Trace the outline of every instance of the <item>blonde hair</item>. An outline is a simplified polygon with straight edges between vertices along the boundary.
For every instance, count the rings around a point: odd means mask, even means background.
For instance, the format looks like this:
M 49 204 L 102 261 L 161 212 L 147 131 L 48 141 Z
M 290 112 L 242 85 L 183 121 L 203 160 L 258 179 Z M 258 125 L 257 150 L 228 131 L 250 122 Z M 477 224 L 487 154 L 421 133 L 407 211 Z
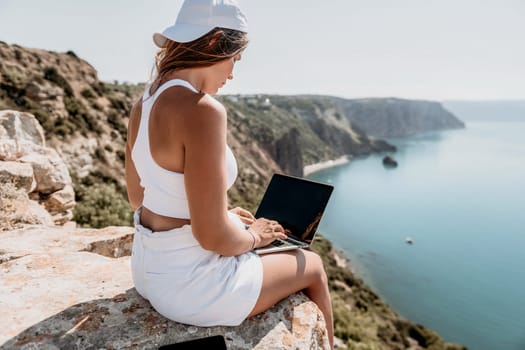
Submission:
M 157 89 L 161 80 L 170 72 L 187 68 L 204 67 L 210 66 L 225 59 L 230 58 L 242 51 L 247 47 L 249 41 L 246 33 L 236 30 L 221 28 L 216 28 L 205 35 L 193 41 L 186 43 L 179 43 L 168 39 L 165 47 L 160 49 L 157 53 L 155 59 L 156 76 L 153 78 L 152 93 Z

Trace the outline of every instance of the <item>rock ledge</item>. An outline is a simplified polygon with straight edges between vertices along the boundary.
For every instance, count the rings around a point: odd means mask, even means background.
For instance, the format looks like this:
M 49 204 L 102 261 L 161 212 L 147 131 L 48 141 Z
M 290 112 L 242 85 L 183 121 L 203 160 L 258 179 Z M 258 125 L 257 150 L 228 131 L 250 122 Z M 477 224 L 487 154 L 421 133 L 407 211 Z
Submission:
M 0 234 L 0 309 L 4 311 L 0 321 L 0 349 L 155 349 L 160 346 L 219 334 L 224 336 L 229 349 L 329 349 L 324 319 L 317 306 L 301 293 L 290 296 L 266 312 L 247 320 L 237 327 L 215 327 L 203 328 L 185 325 L 170 321 L 154 311 L 148 302 L 138 295 L 132 285 L 129 264 L 129 253 L 133 229 L 129 227 L 110 227 L 99 230 L 37 225 Z

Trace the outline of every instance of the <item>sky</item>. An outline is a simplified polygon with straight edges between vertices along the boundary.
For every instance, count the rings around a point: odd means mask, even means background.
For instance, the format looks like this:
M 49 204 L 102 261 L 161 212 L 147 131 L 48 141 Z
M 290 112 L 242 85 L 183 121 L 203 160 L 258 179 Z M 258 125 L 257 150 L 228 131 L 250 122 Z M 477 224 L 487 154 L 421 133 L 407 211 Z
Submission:
M 248 17 L 250 44 L 234 71 L 234 79 L 220 92 L 227 94 L 307 94 L 330 95 L 348 98 L 383 97 L 435 100 L 494 100 L 525 99 L 525 0 L 239 0 L 240 6 Z M 0 0 L 0 40 L 11 44 L 62 52 L 71 50 L 96 68 L 102 81 L 145 82 L 150 79 L 156 50 L 151 38 L 153 32 L 160 31 L 174 22 L 182 0 Z

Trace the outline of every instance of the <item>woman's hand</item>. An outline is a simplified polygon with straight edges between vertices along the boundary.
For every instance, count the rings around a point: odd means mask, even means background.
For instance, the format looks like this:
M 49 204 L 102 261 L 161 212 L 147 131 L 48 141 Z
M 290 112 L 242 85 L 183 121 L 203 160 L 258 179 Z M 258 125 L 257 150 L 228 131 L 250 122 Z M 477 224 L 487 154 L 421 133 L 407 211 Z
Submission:
M 260 218 L 256 219 L 254 223 L 250 225 L 249 229 L 255 236 L 255 248 L 261 247 L 265 246 L 269 244 L 273 241 L 279 238 L 283 239 L 287 237 L 284 229 L 277 221 Z
M 229 211 L 234 214 L 238 215 L 241 221 L 246 225 L 251 225 L 256 220 L 252 213 L 245 209 L 240 207 L 235 207 L 237 208 L 230 209 Z

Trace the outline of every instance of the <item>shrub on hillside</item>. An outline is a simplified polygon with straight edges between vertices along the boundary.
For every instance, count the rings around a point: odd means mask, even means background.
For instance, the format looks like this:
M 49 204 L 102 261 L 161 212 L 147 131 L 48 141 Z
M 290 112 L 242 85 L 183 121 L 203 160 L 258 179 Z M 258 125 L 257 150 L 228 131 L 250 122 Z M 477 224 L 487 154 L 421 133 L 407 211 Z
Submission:
M 66 96 L 70 97 L 73 96 L 73 90 L 71 86 L 63 76 L 59 74 L 56 68 L 52 67 L 48 67 L 44 69 L 44 79 L 45 79 L 54 83 L 61 87 L 64 91 L 66 95 Z
M 82 96 L 87 99 L 94 99 L 96 96 L 92 89 L 88 88 L 86 88 L 82 90 L 81 93 Z
M 76 125 L 78 131 L 85 134 L 90 131 L 100 134 L 102 130 L 96 118 L 87 111 L 82 101 L 73 97 L 64 97 L 64 105 L 69 115 L 69 119 L 72 123 Z
M 91 186 L 81 185 L 76 189 L 77 201 L 74 211 L 74 219 L 80 226 L 98 228 L 109 226 L 127 226 L 132 225 L 132 212 L 128 202 L 124 195 L 118 191 L 113 183 L 96 183 Z
M 70 50 L 69 50 L 65 53 L 70 56 L 78 59 L 78 57 L 74 51 Z
M 107 121 L 109 125 L 111 125 L 113 129 L 117 130 L 118 132 L 121 136 L 123 140 L 127 140 L 127 128 L 123 121 L 122 120 L 122 116 L 114 112 L 110 112 L 107 117 Z

